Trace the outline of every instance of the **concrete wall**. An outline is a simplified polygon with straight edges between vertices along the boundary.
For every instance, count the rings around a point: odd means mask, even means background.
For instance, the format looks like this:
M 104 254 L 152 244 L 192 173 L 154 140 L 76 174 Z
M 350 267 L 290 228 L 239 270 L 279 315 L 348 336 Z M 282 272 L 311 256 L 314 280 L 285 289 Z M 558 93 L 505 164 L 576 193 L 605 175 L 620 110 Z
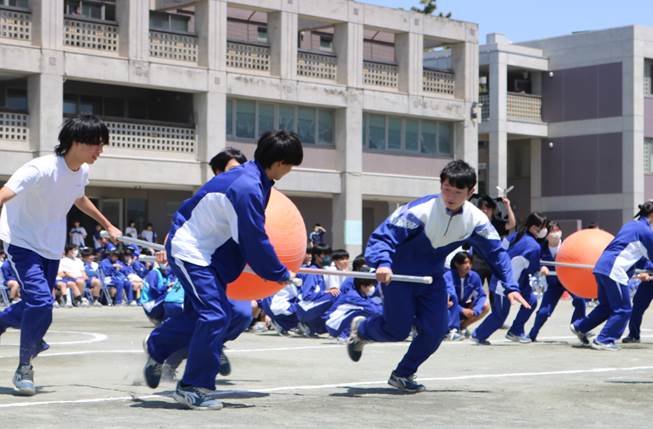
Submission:
M 546 214 L 550 220 L 568 220 L 579 219 L 582 223 L 582 227 L 586 227 L 591 223 L 596 223 L 602 229 L 614 234 L 620 229 L 623 224 L 622 219 L 622 210 L 593 210 L 589 211 L 556 211 L 546 212 Z
M 288 196 L 298 208 L 304 220 L 306 226 L 307 234 L 311 231 L 314 224 L 318 223 L 325 227 L 327 230 L 325 237 L 326 242 L 330 245 L 334 244 L 332 227 L 333 223 L 332 210 L 332 206 L 333 202 L 331 198 L 314 198 L 289 195 Z
M 644 133 L 645 137 L 653 137 L 653 97 L 644 97 Z
M 365 152 L 363 155 L 363 171 L 367 172 L 415 176 L 438 177 L 442 168 L 452 159 L 446 158 L 414 157 L 415 156 L 385 154 L 379 153 Z

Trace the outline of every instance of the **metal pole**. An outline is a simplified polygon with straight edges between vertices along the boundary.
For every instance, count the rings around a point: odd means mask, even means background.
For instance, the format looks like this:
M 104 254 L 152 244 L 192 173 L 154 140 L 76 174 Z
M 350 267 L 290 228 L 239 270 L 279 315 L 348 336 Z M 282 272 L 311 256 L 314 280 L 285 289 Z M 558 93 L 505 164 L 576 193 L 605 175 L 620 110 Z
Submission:
M 122 236 L 117 238 L 117 240 L 126 244 L 134 244 L 143 247 L 148 248 L 159 251 L 164 251 L 166 246 L 156 243 L 152 243 L 148 241 L 133 238 L 129 236 Z M 104 231 L 100 231 L 100 236 L 104 238 L 110 238 L 108 232 Z
M 329 275 L 342 276 L 363 279 L 367 279 L 376 280 L 376 273 L 369 273 L 353 271 L 342 271 L 308 268 L 300 268 L 297 272 L 306 274 Z M 433 278 L 429 276 L 416 276 L 392 274 L 392 281 L 408 282 L 412 283 L 429 284 L 433 284 Z
M 542 265 L 557 266 L 571 268 L 589 269 L 593 269 L 595 265 L 586 264 L 566 263 L 560 262 L 548 261 L 540 260 L 540 264 Z

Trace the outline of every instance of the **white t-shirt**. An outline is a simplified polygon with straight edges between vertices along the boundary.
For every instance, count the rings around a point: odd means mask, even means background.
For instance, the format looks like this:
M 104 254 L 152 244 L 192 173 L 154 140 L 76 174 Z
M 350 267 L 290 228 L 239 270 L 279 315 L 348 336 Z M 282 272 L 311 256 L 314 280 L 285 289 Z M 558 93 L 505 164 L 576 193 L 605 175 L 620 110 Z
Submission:
M 17 195 L 4 205 L 0 217 L 0 240 L 35 252 L 45 258 L 58 261 L 63 253 L 67 235 L 66 226 L 66 216 L 75 201 L 85 195 L 85 187 L 88 183 L 89 166 L 84 163 L 78 171 L 71 171 L 62 157 L 53 154 L 37 158 L 25 164 L 16 171 L 5 185 Z
M 129 236 L 133 238 L 138 238 L 138 233 L 136 228 L 128 226 L 125 230 L 125 235 Z
M 85 272 L 84 264 L 81 259 L 77 258 L 65 257 L 61 259 L 58 272 L 64 272 L 74 278 L 78 278 L 83 277 L 83 273 Z

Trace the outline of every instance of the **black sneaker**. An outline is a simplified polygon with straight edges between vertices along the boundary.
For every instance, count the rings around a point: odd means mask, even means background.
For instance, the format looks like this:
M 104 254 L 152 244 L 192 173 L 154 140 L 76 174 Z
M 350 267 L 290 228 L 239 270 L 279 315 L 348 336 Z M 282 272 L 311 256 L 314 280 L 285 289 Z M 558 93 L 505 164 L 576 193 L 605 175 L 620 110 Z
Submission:
M 218 373 L 222 376 L 226 376 L 230 375 L 231 371 L 231 367 L 230 362 L 223 348 L 220 354 L 219 361 L 219 369 Z
M 347 342 L 347 351 L 349 356 L 352 361 L 357 362 L 360 360 L 365 342 L 358 335 L 358 329 L 360 325 L 366 318 L 362 316 L 357 316 L 352 319 L 350 335 Z
M 19 365 L 15 373 L 13 378 L 13 382 L 15 386 L 15 390 L 18 395 L 27 396 L 33 396 L 36 392 L 34 384 L 34 373 L 32 365 Z
M 149 355 L 148 347 L 147 344 L 149 339 L 149 335 L 143 342 L 143 348 L 148 358 L 143 371 L 145 381 L 148 386 L 153 389 L 157 388 L 160 382 L 162 376 L 163 364 L 156 361 Z
M 578 330 L 577 329 L 573 323 L 571 324 L 570 325 L 570 331 L 576 335 L 583 345 L 590 345 L 590 338 L 588 334 L 589 333 L 584 333 Z
M 39 354 L 50 349 L 50 346 L 43 340 L 42 339 L 39 346 L 39 350 L 32 356 L 32 359 L 36 358 Z
M 627 336 L 622 339 L 622 343 L 626 344 L 631 343 L 640 343 L 640 338 L 636 338 L 631 336 Z
M 407 377 L 401 377 L 396 375 L 394 371 L 393 371 L 388 381 L 388 384 L 399 389 L 400 390 L 405 393 L 417 393 L 421 392 L 425 390 L 425 385 L 415 382 L 415 374 Z
M 191 409 L 202 410 L 218 410 L 223 408 L 223 403 L 211 396 L 216 392 L 204 388 L 189 386 L 183 386 L 181 382 L 178 383 L 173 397 L 178 403 L 182 404 Z

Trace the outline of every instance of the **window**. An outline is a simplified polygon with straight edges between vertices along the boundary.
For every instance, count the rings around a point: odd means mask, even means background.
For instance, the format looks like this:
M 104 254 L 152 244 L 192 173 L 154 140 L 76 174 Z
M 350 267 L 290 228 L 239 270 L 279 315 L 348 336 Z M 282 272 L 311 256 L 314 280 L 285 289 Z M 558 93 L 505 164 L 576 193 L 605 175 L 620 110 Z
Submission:
M 67 15 L 99 20 L 112 21 L 116 21 L 115 8 L 115 1 L 103 0 L 66 0 L 64 4 L 64 13 Z
M 233 135 L 233 105 L 234 101 L 232 100 L 227 100 L 226 117 L 226 133 L 229 137 Z
M 335 126 L 334 121 L 334 112 L 331 110 L 323 109 L 319 109 L 318 128 L 318 144 L 332 144 L 334 141 L 334 130 Z
M 74 95 L 66 94 L 68 95 L 64 95 L 63 110 L 64 114 L 67 114 L 72 115 L 77 114 L 77 97 Z
M 368 120 L 368 146 L 370 149 L 385 150 L 385 116 L 379 115 L 369 115 Z
M 644 173 L 649 174 L 653 173 L 653 138 L 645 138 L 644 143 Z
M 255 138 L 256 107 L 256 103 L 253 101 L 238 100 L 236 106 L 236 137 L 247 138 Z
M 451 143 L 452 127 L 452 123 L 443 122 L 438 123 L 438 152 L 443 154 L 452 152 Z
M 320 50 L 331 51 L 332 51 L 333 47 L 333 36 L 331 35 L 324 35 L 324 34 L 319 36 L 320 42 Z
M 104 103 L 104 110 L 103 114 L 107 116 L 116 117 L 125 117 L 125 108 L 123 99 L 110 97 L 108 97 L 103 99 Z
M 100 97 L 84 96 L 80 96 L 79 111 L 80 114 L 85 114 L 102 115 L 102 100 Z
M 128 112 L 129 118 L 136 119 L 146 119 L 148 116 L 148 107 L 146 102 L 141 100 L 128 100 Z
M 389 117 L 388 120 L 388 146 L 387 146 L 389 150 L 402 150 L 402 122 L 400 118 Z
M 316 124 L 316 109 L 308 107 L 299 107 L 298 110 L 297 129 L 297 133 L 303 144 L 315 144 L 316 142 L 315 136 Z
M 20 89 L 10 89 L 12 88 L 6 90 L 6 107 L 13 110 L 22 111 L 27 112 L 28 108 L 27 101 L 27 95 L 26 90 Z
M 284 129 L 290 131 L 296 131 L 295 122 L 295 108 L 291 106 L 283 105 L 279 105 L 279 119 L 278 124 L 279 122 L 278 129 Z
M 29 0 L 0 0 L 0 5 L 24 9 L 29 9 Z
M 259 42 L 266 43 L 268 42 L 268 31 L 266 26 L 257 26 L 257 39 Z
M 419 148 L 419 120 L 407 119 L 405 122 L 405 147 L 406 151 L 411 152 L 418 152 Z
M 259 137 L 265 133 L 265 132 L 270 131 L 275 129 L 274 105 L 267 103 L 258 103 L 258 135 Z
M 164 12 L 150 11 L 150 28 L 154 30 L 172 31 L 188 33 L 191 32 L 190 25 L 190 16 L 179 14 L 168 13 Z

